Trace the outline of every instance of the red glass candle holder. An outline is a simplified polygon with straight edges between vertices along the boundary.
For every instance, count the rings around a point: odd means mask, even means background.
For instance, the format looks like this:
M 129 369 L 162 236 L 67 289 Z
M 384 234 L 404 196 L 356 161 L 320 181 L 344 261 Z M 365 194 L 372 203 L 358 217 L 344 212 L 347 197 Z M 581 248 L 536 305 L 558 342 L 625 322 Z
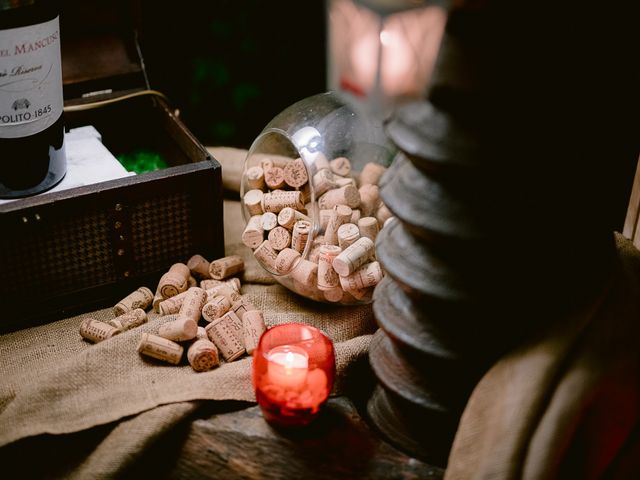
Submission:
M 332 342 L 326 334 L 314 327 L 305 324 L 291 323 L 273 327 L 264 332 L 253 355 L 253 383 L 257 401 L 261 408 L 265 419 L 273 425 L 285 427 L 298 427 L 308 425 L 318 416 L 332 389 L 335 375 L 335 356 Z

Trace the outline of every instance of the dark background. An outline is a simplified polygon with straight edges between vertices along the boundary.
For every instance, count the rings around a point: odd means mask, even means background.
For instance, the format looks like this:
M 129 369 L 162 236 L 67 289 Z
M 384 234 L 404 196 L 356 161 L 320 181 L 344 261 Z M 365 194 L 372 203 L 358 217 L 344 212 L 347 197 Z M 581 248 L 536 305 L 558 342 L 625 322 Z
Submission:
M 78 98 L 84 93 L 109 89 L 116 92 L 145 87 L 136 45 L 140 46 L 150 86 L 168 96 L 172 106 L 180 110 L 183 121 L 203 144 L 248 147 L 266 124 L 283 109 L 299 100 L 326 90 L 325 17 L 323 0 L 304 1 L 303 10 L 299 1 L 227 0 L 206 1 L 186 0 L 169 3 L 146 0 L 60 0 L 63 69 L 66 99 Z
M 324 2 L 320 0 L 305 1 L 283 0 L 274 1 L 249 0 L 185 1 L 165 4 L 144 0 L 141 4 L 141 44 L 151 85 L 169 96 L 173 104 L 181 109 L 183 120 L 203 144 L 247 147 L 273 117 L 289 105 L 308 96 L 325 91 L 326 87 L 325 25 Z
M 324 1 L 250 0 L 183 1 L 165 4 L 149 0 L 62 0 L 63 71 L 71 63 L 77 66 L 78 78 L 94 63 L 90 77 L 104 76 L 104 81 L 88 82 L 84 85 L 65 84 L 65 98 L 74 98 L 84 92 L 110 88 L 116 91 L 144 87 L 144 78 L 132 72 L 138 59 L 134 46 L 137 32 L 151 87 L 166 94 L 174 107 L 180 109 L 183 121 L 203 144 L 248 148 L 267 123 L 276 115 L 294 102 L 326 90 L 326 35 Z M 505 143 L 512 143 L 512 159 L 504 173 L 519 194 L 521 182 L 540 186 L 530 195 L 532 204 L 549 197 L 547 185 L 554 180 L 560 195 L 580 197 L 576 210 L 589 217 L 596 211 L 621 230 L 638 154 L 637 116 L 638 102 L 637 49 L 635 19 L 624 0 L 616 0 L 610 7 L 594 9 L 567 1 L 546 9 L 511 9 L 508 1 L 493 33 L 485 35 L 504 56 L 484 70 L 493 75 L 490 89 L 524 124 L 512 126 L 519 131 L 502 134 Z M 109 37 L 121 39 L 128 46 L 124 61 L 107 42 L 104 59 L 96 53 Z M 490 102 L 476 123 L 481 125 L 499 110 Z M 552 142 L 553 135 L 569 150 L 561 156 Z M 573 195 L 569 186 L 582 185 L 581 195 Z M 517 141 L 523 131 L 531 136 L 529 142 Z M 143 128 L 129 123 L 123 118 L 123 128 Z M 518 50 L 511 52 L 504 45 L 519 44 Z M 531 180 L 533 171 L 539 173 L 539 184 Z M 75 46 L 75 59 L 65 46 Z M 122 66 L 119 77 L 111 74 Z M 564 5 L 564 16 L 558 7 Z

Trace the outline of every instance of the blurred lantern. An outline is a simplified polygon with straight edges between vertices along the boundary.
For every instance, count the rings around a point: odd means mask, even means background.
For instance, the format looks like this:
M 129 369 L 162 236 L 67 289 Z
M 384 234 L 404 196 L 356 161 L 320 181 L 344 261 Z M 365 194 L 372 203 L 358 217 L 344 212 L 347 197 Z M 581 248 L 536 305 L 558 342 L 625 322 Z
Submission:
M 385 118 L 392 112 L 395 105 L 409 100 L 423 98 L 430 80 L 446 24 L 448 2 L 444 0 L 328 0 L 329 53 L 328 66 L 329 88 L 344 95 L 347 101 L 371 114 Z
M 478 170 L 467 165 L 467 145 L 475 145 L 448 114 L 427 101 L 431 90 L 443 81 L 443 66 L 452 67 L 454 85 L 458 86 L 467 56 L 452 57 L 451 28 L 444 39 L 447 48 L 440 50 L 448 20 L 456 14 L 456 8 L 448 9 L 450 3 L 467 4 L 460 0 L 330 0 L 328 14 L 330 87 L 371 118 L 385 124 L 384 131 L 398 151 L 393 164 L 379 182 L 380 197 L 396 219 L 383 228 L 376 239 L 376 256 L 388 275 L 376 287 L 373 297 L 373 312 L 380 328 L 373 336 L 369 350 L 369 362 L 378 382 L 367 404 L 368 418 L 389 442 L 406 453 L 439 466 L 445 466 L 464 404 L 477 375 L 476 363 L 483 359 L 468 354 L 465 342 L 476 327 L 460 328 L 476 309 L 474 292 L 467 288 L 473 277 L 475 263 L 459 262 L 469 252 L 482 251 L 483 236 L 475 210 L 477 197 L 467 186 Z M 447 88 L 453 84 L 445 74 Z M 473 359 L 468 364 L 463 361 L 468 355 Z

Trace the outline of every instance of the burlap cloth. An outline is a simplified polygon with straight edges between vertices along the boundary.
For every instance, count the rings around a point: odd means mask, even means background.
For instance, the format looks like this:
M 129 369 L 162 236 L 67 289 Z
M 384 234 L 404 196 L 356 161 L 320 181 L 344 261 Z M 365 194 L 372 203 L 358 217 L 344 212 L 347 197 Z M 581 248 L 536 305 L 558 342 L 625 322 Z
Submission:
M 153 313 L 147 324 L 95 345 L 85 342 L 78 334 L 80 321 L 87 316 L 105 320 L 113 317 L 110 308 L 3 335 L 0 339 L 0 447 L 22 439 L 45 434 L 68 434 L 107 424 L 89 451 L 70 460 L 59 475 L 83 477 L 109 476 L 123 473 L 157 437 L 189 417 L 201 403 L 196 400 L 225 400 L 256 401 L 252 389 L 249 357 L 222 366 L 209 372 L 197 373 L 188 365 L 172 366 L 141 357 L 135 350 L 142 331 L 156 333 L 163 320 Z M 291 322 L 307 322 L 325 331 L 334 342 L 337 360 L 337 378 L 334 394 L 341 391 L 349 365 L 366 354 L 375 325 L 370 306 L 345 307 L 321 304 L 304 299 L 277 284 L 257 263 L 249 250 L 239 241 L 243 226 L 239 200 L 225 200 L 224 209 L 226 254 L 241 254 L 246 261 L 242 292 L 259 309 L 263 310 L 267 326 Z M 225 189 L 236 191 L 245 151 L 225 148 L 211 150 L 222 163 Z M 8 448 L 22 454 L 19 443 Z
M 502 358 L 484 375 L 472 394 L 463 414 L 454 442 L 445 476 L 445 480 L 480 479 L 623 479 L 640 478 L 640 252 L 627 240 L 617 234 L 618 262 L 608 288 L 581 311 L 561 321 L 553 328 Z

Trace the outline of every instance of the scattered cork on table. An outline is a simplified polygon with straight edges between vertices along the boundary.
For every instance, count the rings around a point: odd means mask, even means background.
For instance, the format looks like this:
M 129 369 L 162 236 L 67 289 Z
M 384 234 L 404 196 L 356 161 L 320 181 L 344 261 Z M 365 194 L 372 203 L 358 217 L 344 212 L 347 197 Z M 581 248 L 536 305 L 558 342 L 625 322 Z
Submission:
M 189 364 L 195 372 L 204 372 L 218 367 L 222 361 L 231 362 L 253 352 L 261 335 L 266 329 L 263 313 L 241 294 L 241 283 L 239 278 L 230 276 L 242 273 L 244 269 L 244 260 L 236 255 L 216 259 L 210 262 L 201 255 L 195 254 L 184 263 L 175 263 L 161 277 L 154 294 L 147 286 L 141 286 L 116 303 L 112 310 L 116 318 L 103 322 L 90 317 L 82 320 L 79 331 L 82 338 L 92 343 L 104 342 L 128 330 L 133 330 L 150 322 L 146 310 L 151 309 L 160 314 L 158 325 L 153 333 L 143 332 L 138 339 L 137 350 L 140 355 L 174 365 Z M 196 277 L 200 279 L 199 286 Z

